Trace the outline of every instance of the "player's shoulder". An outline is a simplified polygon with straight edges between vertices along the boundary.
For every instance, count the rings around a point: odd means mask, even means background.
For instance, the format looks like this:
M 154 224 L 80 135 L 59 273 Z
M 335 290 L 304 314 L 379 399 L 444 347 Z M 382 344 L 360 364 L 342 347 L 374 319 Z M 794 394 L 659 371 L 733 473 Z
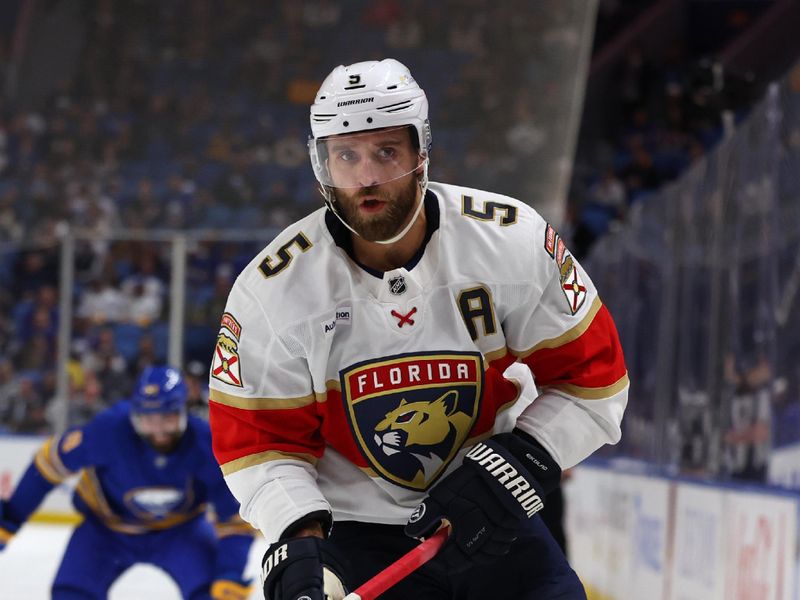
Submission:
M 448 227 L 453 227 L 499 238 L 514 239 L 515 235 L 523 236 L 534 230 L 540 230 L 546 225 L 543 219 L 535 209 L 519 199 L 499 193 L 457 185 L 431 182 L 430 189 L 442 199 L 441 204 L 446 215 Z
M 251 315 L 268 314 L 271 322 L 287 322 L 323 311 L 337 292 L 348 288 L 344 282 L 348 276 L 348 268 L 325 223 L 325 208 L 321 208 L 283 230 L 241 271 L 234 284 L 229 297 L 229 307 L 238 313 Z
M 287 227 L 259 252 L 240 273 L 233 287 L 232 295 L 247 294 L 258 298 L 260 303 L 265 306 L 285 304 L 295 294 L 302 300 L 304 294 L 307 300 L 315 295 L 305 293 L 297 288 L 307 289 L 307 285 L 320 285 L 330 278 L 332 271 L 343 268 L 336 246 L 325 224 L 325 208 L 320 208 L 304 218 Z
M 121 400 L 96 415 L 79 429 L 83 431 L 85 441 L 91 444 L 94 449 L 112 449 L 124 444 L 132 428 L 130 420 L 130 403 L 125 400 Z
M 505 257 L 514 256 L 518 264 L 524 256 L 535 256 L 534 248 L 538 240 L 543 241 L 548 225 L 535 209 L 518 199 L 498 193 L 468 187 L 437 183 L 431 183 L 431 190 L 440 197 L 443 214 L 444 243 L 459 248 L 459 253 L 467 251 L 501 260 Z

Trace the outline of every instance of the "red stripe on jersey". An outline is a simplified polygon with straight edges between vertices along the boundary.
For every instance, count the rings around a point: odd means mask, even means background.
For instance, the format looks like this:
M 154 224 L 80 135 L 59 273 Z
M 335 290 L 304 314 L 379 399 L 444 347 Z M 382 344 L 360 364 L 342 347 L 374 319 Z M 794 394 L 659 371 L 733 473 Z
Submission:
M 490 367 L 495 369 L 502 373 L 512 364 L 516 361 L 516 357 L 512 354 L 506 350 L 504 355 L 501 357 L 490 361 L 489 364 Z
M 315 403 L 296 408 L 268 410 L 246 410 L 221 404 L 212 400 L 209 404 L 209 419 L 212 435 L 212 448 L 217 461 L 222 465 L 237 459 L 267 451 L 310 454 L 318 458 L 323 454 L 324 443 L 319 432 L 320 422 Z
M 514 400 L 519 392 L 517 385 L 504 377 L 503 373 L 509 364 L 514 361 L 514 357 L 509 354 L 502 358 L 491 362 L 485 373 L 484 384 L 484 393 L 479 415 L 468 437 L 473 438 L 481 435 L 491 430 L 495 422 L 497 414 L 501 408 Z M 505 365 L 506 356 L 510 356 L 511 360 Z M 496 368 L 494 364 L 498 364 L 502 368 Z
M 322 434 L 327 444 L 345 457 L 348 461 L 361 468 L 368 468 L 369 464 L 360 452 L 359 447 L 351 432 L 340 390 L 328 389 L 326 401 L 317 405 L 323 419 L 322 424 Z
M 541 349 L 524 358 L 523 362 L 531 368 L 537 386 L 553 386 L 561 384 L 570 384 L 587 388 L 600 388 L 612 385 L 620 380 L 627 373 L 623 354 L 616 327 L 607 309 L 603 304 L 585 332 L 578 338 L 559 347 Z

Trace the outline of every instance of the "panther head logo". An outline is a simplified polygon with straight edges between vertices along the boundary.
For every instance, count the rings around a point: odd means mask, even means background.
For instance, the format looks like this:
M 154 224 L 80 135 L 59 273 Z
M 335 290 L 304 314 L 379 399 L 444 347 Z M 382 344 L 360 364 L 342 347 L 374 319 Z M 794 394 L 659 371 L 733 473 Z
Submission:
M 378 447 L 388 456 L 404 452 L 419 461 L 420 469 L 418 476 L 429 482 L 443 464 L 457 437 L 465 437 L 472 423 L 472 417 L 458 409 L 459 391 L 450 390 L 432 402 L 423 401 L 407 402 L 404 398 L 397 408 L 389 412 L 376 426 L 374 439 Z

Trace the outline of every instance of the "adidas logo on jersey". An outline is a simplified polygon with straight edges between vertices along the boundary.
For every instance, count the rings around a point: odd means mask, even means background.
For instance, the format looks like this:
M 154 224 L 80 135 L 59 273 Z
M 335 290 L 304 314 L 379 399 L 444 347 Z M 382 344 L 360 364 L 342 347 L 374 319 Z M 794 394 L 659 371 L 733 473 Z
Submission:
M 529 518 L 545 506 L 540 496 L 524 476 L 520 474 L 514 466 L 507 462 L 503 456 L 496 452 L 489 446 L 483 443 L 478 443 L 468 452 L 465 458 L 473 461 L 482 467 L 515 498 Z

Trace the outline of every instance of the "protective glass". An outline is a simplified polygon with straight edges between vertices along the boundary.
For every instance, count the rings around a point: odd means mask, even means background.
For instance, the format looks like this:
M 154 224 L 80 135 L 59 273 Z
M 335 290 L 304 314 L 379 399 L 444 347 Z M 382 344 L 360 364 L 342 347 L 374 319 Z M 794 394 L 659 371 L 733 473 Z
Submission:
M 416 149 L 411 137 L 417 134 L 412 126 L 401 126 L 334 136 L 309 140 L 309 148 L 316 176 L 323 186 L 342 189 L 354 189 L 377 186 L 402 178 L 424 167 L 428 160 L 427 151 Z

